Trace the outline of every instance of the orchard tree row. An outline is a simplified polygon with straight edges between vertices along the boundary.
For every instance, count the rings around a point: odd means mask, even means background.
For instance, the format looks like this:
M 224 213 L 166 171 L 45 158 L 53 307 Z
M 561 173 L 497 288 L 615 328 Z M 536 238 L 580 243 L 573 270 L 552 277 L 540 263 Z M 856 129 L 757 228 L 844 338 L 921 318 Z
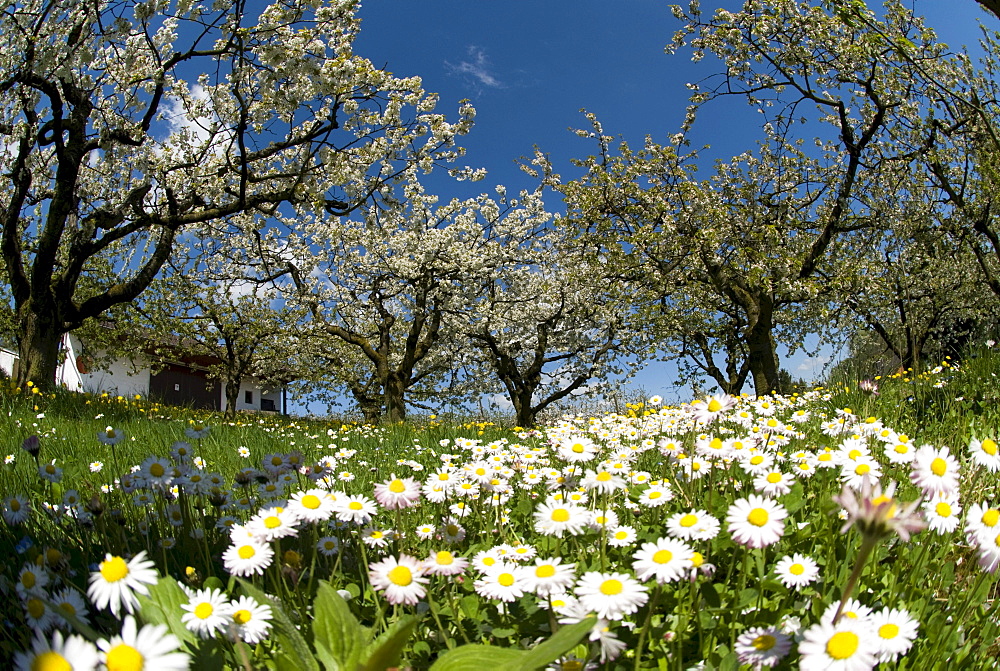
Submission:
M 998 36 L 984 32 L 982 62 L 946 48 L 903 2 L 891 0 L 877 13 L 858 0 L 748 0 L 742 11 L 702 16 L 696 4 L 674 10 L 682 25 L 667 49 L 708 61 L 719 73 L 693 85 L 685 122 L 677 129 L 654 129 L 640 148 L 615 139 L 593 115 L 580 135 L 593 141 L 593 154 L 562 168 L 540 151 L 523 165 L 537 185 L 512 197 L 503 187 L 469 200 L 428 193 L 425 176 L 438 168 L 458 179 L 480 179 L 482 172 L 457 165 L 476 111 L 464 101 L 451 121 L 417 78 L 397 79 L 352 52 L 359 25 L 354 1 L 284 0 L 256 13 L 245 2 L 213 10 L 188 2 L 15 2 L 0 16 L 1 258 L 10 331 L 20 351 L 19 383 L 53 384 L 61 335 L 79 329 L 113 344 L 138 329 L 170 337 L 222 361 L 215 372 L 234 391 L 249 374 L 265 380 L 298 379 L 349 397 L 367 420 L 402 421 L 409 407 L 438 407 L 501 392 L 509 399 L 522 426 L 565 397 L 617 384 L 646 359 L 674 358 L 688 379 L 707 379 L 726 392 L 771 393 L 781 385 L 779 351 L 801 349 L 809 336 L 842 337 L 903 367 L 918 367 L 965 334 L 995 323 L 1000 287 L 1000 233 L 992 200 L 1000 183 Z M 690 143 L 705 105 L 727 105 L 759 115 L 761 135 L 743 153 L 709 167 Z

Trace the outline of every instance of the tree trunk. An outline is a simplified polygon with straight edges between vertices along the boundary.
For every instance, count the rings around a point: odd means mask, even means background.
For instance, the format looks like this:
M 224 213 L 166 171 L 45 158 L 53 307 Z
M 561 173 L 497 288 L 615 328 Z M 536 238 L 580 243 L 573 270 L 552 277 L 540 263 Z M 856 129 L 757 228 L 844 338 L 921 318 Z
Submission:
M 406 414 L 405 397 L 404 399 L 405 386 L 403 381 L 398 374 L 393 373 L 388 376 L 384 386 L 384 395 L 386 410 L 386 419 L 391 423 L 399 423 L 405 421 Z
M 773 336 L 773 305 L 769 302 L 761 301 L 759 315 L 748 335 L 746 340 L 749 352 L 748 361 L 755 388 L 755 393 L 759 396 L 773 393 L 779 385 L 777 358 L 775 342 Z
M 520 392 L 511 394 L 511 399 L 515 410 L 517 426 L 526 429 L 534 427 L 536 420 L 536 408 L 532 406 L 533 390 L 521 390 Z
M 234 417 L 236 413 L 236 408 L 238 401 L 242 378 L 234 380 L 226 380 L 226 387 L 225 394 L 227 403 L 226 406 L 225 417 L 230 418 Z
M 32 310 L 28 304 L 21 309 L 19 317 L 22 326 L 21 339 L 19 345 L 19 360 L 16 384 L 24 390 L 28 380 L 43 390 L 51 390 L 55 388 L 56 372 L 59 362 L 59 349 L 62 333 L 54 310 Z

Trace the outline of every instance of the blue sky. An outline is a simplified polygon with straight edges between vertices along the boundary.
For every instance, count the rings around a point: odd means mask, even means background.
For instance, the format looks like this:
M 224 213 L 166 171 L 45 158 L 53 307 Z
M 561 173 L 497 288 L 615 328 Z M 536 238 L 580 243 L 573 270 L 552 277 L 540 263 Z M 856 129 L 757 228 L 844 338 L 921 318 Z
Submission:
M 596 113 L 607 133 L 638 142 L 648 133 L 660 142 L 678 130 L 688 101 L 685 83 L 713 74 L 711 63 L 691 64 L 686 53 L 667 55 L 663 49 L 679 26 L 665 1 L 637 0 L 610 3 L 603 0 L 475 2 L 448 0 L 370 0 L 361 7 L 362 27 L 355 51 L 399 76 L 422 76 L 425 89 L 440 94 L 440 110 L 453 115 L 459 100 L 469 98 L 477 109 L 476 127 L 461 143 L 469 150 L 464 163 L 489 170 L 485 182 L 451 186 L 441 179 L 442 197 L 473 195 L 502 183 L 512 191 L 534 186 L 515 166 L 516 158 L 530 155 L 535 145 L 551 155 L 558 171 L 572 175 L 569 159 L 592 153 L 593 145 L 567 130 L 588 126 L 580 108 Z M 711 156 L 728 157 L 753 147 L 755 114 L 737 101 L 718 101 L 701 113 L 693 135 L 694 145 L 712 144 Z M 977 43 L 980 20 L 992 28 L 1000 25 L 973 0 L 911 0 L 913 6 L 951 47 Z M 646 368 L 635 381 L 649 391 L 668 395 L 670 371 L 661 365 Z M 833 353 L 824 350 L 816 361 L 801 354 L 782 363 L 795 375 L 809 379 L 816 367 Z M 737 10 L 741 1 L 703 0 L 702 7 L 706 17 L 719 7 Z

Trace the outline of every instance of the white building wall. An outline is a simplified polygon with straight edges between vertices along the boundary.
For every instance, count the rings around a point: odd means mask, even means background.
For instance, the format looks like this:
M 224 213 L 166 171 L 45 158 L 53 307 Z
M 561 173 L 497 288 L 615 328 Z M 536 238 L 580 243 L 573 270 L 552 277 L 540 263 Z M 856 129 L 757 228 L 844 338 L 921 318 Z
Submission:
M 118 359 L 113 360 L 85 373 L 79 373 L 77 359 L 84 351 L 78 339 L 70 335 L 63 340 L 67 355 L 65 360 L 57 371 L 57 384 L 64 384 L 69 390 L 93 393 L 107 393 L 120 396 L 149 395 L 150 373 L 148 364 L 141 358 L 137 358 L 136 362 Z M 94 358 L 101 359 L 106 353 L 102 351 L 97 351 Z
M 241 384 L 236 406 L 236 411 L 259 411 L 261 407 L 262 392 L 259 384 L 256 380 L 252 379 L 244 379 Z M 220 408 L 224 412 L 228 407 L 226 393 L 227 385 L 222 383 L 220 392 L 221 396 Z M 247 391 L 252 392 L 252 403 L 248 404 L 245 401 Z
M 0 348 L 0 368 L 5 372 L 8 377 L 12 377 L 13 373 L 14 363 L 18 357 L 17 353 L 5 348 Z

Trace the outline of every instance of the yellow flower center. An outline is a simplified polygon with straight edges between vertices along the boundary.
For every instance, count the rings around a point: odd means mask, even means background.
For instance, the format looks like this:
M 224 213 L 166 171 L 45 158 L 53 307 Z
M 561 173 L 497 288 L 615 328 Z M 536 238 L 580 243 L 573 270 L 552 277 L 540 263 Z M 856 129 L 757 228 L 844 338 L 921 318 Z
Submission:
M 497 560 L 495 558 L 491 557 L 487 557 L 483 558 L 482 563 L 487 566 L 491 566 L 495 564 Z
M 859 646 L 859 637 L 853 632 L 846 631 L 835 633 L 828 641 L 826 647 L 827 654 L 834 659 L 848 659 L 856 652 Z
M 552 521 L 559 522 L 565 522 L 569 520 L 570 516 L 569 512 L 566 509 L 560 508 L 552 511 L 551 517 Z
M 436 563 L 439 565 L 450 565 L 454 563 L 454 559 L 452 554 L 448 551 L 439 551 L 436 555 Z
M 986 439 L 982 441 L 981 446 L 981 450 L 992 456 L 996 456 L 998 452 L 998 444 L 994 440 L 990 439 Z
M 585 451 L 585 446 L 579 443 L 575 443 L 571 448 L 572 451 L 577 454 L 582 453 Z
M 855 469 L 856 474 L 860 475 L 864 475 L 870 472 L 871 468 L 868 464 L 858 464 Z
M 309 494 L 302 497 L 300 501 L 303 507 L 308 509 L 315 510 L 319 508 L 321 504 L 321 500 L 316 495 Z
M 750 461 L 751 465 L 757 465 L 761 464 L 764 460 L 764 456 L 758 454 L 751 457 Z
M 932 461 L 931 466 L 931 470 L 935 475 L 940 477 L 944 475 L 947 469 L 947 464 L 945 460 L 939 457 L 937 457 Z
M 604 482 L 611 480 L 612 476 L 609 472 L 605 471 L 601 471 L 603 472 L 598 473 L 596 477 L 597 481 Z
M 704 558 L 702 554 L 698 552 L 694 552 L 691 559 L 692 567 L 696 568 L 700 567 L 704 562 Z
M 769 483 L 773 484 L 777 483 L 781 481 L 782 477 L 781 473 L 773 472 L 767 475 L 766 479 Z
M 54 651 L 49 650 L 42 653 L 35 657 L 30 666 L 31 671 L 72 671 L 72 665 L 60 654 Z
M 404 483 L 399 479 L 394 479 L 389 485 L 388 489 L 392 492 L 398 494 L 404 492 L 406 488 Z
M 538 566 L 535 570 L 536 577 L 541 578 L 548 578 L 553 576 L 556 572 L 554 566 L 550 564 L 547 564 Z
M 605 595 L 611 596 L 619 594 L 623 591 L 623 586 L 622 582 L 616 579 L 607 579 L 600 586 L 600 592 Z
M 801 575 L 805 572 L 805 568 L 802 564 L 796 563 L 789 566 L 789 572 L 794 575 Z
M 128 566 L 122 558 L 117 556 L 100 563 L 100 572 L 105 581 L 110 582 L 116 582 L 121 580 L 127 576 L 129 572 Z
M 196 606 L 193 612 L 197 618 L 204 620 L 212 616 L 214 609 L 211 603 L 203 602 Z
M 899 628 L 896 624 L 888 623 L 881 626 L 878 631 L 879 636 L 884 639 L 894 639 L 899 633 Z
M 141 671 L 144 667 L 144 657 L 137 649 L 122 642 L 107 652 L 106 663 L 108 671 Z
M 277 528 L 281 526 L 281 519 L 277 516 L 273 515 L 265 518 L 264 521 L 264 526 L 268 529 L 273 529 Z
M 661 549 L 655 553 L 652 557 L 652 562 L 659 564 L 665 564 L 670 562 L 673 556 L 671 551 L 665 549 Z
M 950 517 L 952 512 L 951 506 L 947 503 L 942 501 L 937 503 L 935 507 L 936 513 L 941 517 Z
M 716 437 L 710 442 L 709 447 L 714 450 L 718 450 L 722 449 L 723 445 L 722 440 L 718 437 Z
M 162 477 L 165 472 L 164 466 L 157 462 L 154 462 L 150 467 L 150 474 L 154 477 Z
M 862 455 L 861 451 L 857 449 L 853 449 L 849 451 L 848 456 L 851 460 L 855 459 Z
M 355 510 L 355 511 L 363 509 L 363 505 L 359 502 L 355 501 L 351 501 L 348 506 L 351 510 Z
M 708 404 L 708 411 L 714 413 L 719 412 L 723 407 L 719 400 L 712 398 Z
M 628 533 L 624 531 L 617 531 L 615 534 L 615 538 L 618 540 L 623 540 L 627 538 L 628 537 Z
M 45 613 L 45 605 L 39 598 L 31 598 L 27 600 L 26 606 L 29 613 L 33 618 L 38 619 Z
M 234 622 L 240 625 L 244 625 L 252 619 L 252 613 L 244 608 L 233 613 L 233 618 Z
M 751 646 L 758 651 L 765 651 L 769 650 L 775 646 L 777 641 L 775 637 L 769 634 L 762 634 L 754 639 L 751 643 Z
M 649 493 L 648 497 L 650 500 L 654 500 L 660 498 L 662 494 L 661 492 L 657 491 L 653 491 Z
M 237 554 L 242 559 L 249 559 L 255 556 L 256 552 L 252 545 L 244 545 L 239 548 Z
M 1000 523 L 1000 510 L 996 509 L 988 509 L 983 514 L 981 520 L 984 525 L 990 527 L 995 527 L 999 521 Z
M 35 574 L 29 571 L 22 574 L 20 580 L 22 584 L 26 589 L 30 589 L 34 587 L 36 583 L 36 579 Z
M 56 470 L 56 468 L 51 464 L 46 464 L 45 469 L 46 473 L 50 475 L 55 474 Z
M 509 587 L 514 584 L 515 580 L 514 576 L 510 573 L 504 573 L 498 575 L 497 582 L 501 585 L 505 587 Z
M 761 527 L 768 523 L 769 517 L 768 512 L 762 508 L 756 508 L 751 510 L 747 517 L 747 521 L 754 526 Z
M 16 499 L 10 499 L 9 504 L 10 507 L 13 512 L 19 512 L 21 508 L 20 502 Z
M 406 566 L 399 565 L 388 572 L 387 577 L 393 584 L 404 587 L 410 585 L 413 581 L 412 571 Z

